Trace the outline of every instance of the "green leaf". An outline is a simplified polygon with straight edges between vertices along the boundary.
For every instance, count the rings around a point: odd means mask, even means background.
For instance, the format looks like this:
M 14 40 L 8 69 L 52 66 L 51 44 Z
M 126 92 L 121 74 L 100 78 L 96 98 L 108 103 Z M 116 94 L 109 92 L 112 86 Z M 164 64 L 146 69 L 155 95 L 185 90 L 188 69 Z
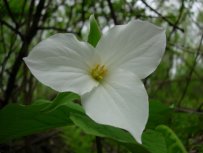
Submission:
M 174 132 L 168 127 L 164 125 L 160 125 L 156 127 L 155 130 L 148 130 L 145 132 L 144 132 L 142 136 L 143 144 L 151 153 L 187 153 L 187 152 L 183 145 Z
M 137 143 L 134 139 L 128 132 L 121 129 L 105 125 L 97 124 L 86 115 L 82 107 L 76 103 L 72 102 L 79 99 L 79 96 L 73 93 L 60 93 L 52 102 L 45 100 L 40 100 L 36 101 L 31 105 L 27 106 L 14 104 L 10 104 L 0 111 L 0 132 L 1 130 L 0 138 L 0 142 L 2 142 L 17 138 L 38 132 L 52 128 L 60 127 L 73 124 L 73 122 L 79 127 L 86 133 L 96 136 L 104 137 L 114 139 L 122 144 L 132 152 L 136 152 L 136 150 L 140 150 L 140 152 L 145 153 L 149 153 L 143 146 Z
M 143 145 L 137 144 L 124 143 L 120 144 L 124 146 L 132 153 L 152 153 L 152 152 L 147 150 Z
M 148 118 L 147 128 L 153 129 L 159 125 L 161 124 L 165 124 L 169 123 L 171 117 L 172 109 L 167 106 L 164 104 L 157 101 L 150 101 L 149 106 L 149 120 Z
M 168 127 L 164 125 L 161 125 L 157 127 L 156 130 L 157 131 L 163 135 L 165 139 L 166 144 L 168 149 L 168 152 L 166 153 L 187 153 L 186 149 L 185 148 L 182 143 L 173 131 Z
M 111 138 L 118 141 L 123 142 L 131 143 L 135 143 L 135 141 L 133 137 L 127 132 L 121 129 L 110 126 L 98 124 L 96 123 L 87 116 L 88 115 L 76 113 L 71 113 L 70 117 L 71 119 L 75 124 L 76 125 L 82 129 L 85 133 L 97 136 Z
M 143 144 L 148 150 L 150 150 L 151 153 L 167 153 L 167 147 L 165 141 L 165 140 L 162 134 L 156 131 L 152 130 L 146 130 L 148 131 L 144 132 L 142 136 Z
M 97 44 L 100 39 L 101 35 L 101 32 L 96 20 L 95 19 L 94 15 L 91 15 L 89 19 L 90 25 L 90 29 L 88 37 L 88 41 L 92 46 L 96 47 Z
M 70 115 L 70 117 L 75 124 L 76 125 L 82 129 L 85 133 L 92 135 L 97 136 L 114 139 L 114 140 L 118 141 L 121 145 L 125 146 L 127 149 L 133 153 L 138 153 L 136 152 L 143 153 L 150 153 L 145 147 L 137 143 L 136 142 L 134 138 L 127 132 L 121 129 L 114 127 L 106 125 L 97 124 L 86 115 L 84 114 L 83 114 L 74 113 Z
M 49 105 L 42 110 L 45 111 L 53 111 L 59 107 L 64 106 L 68 106 L 71 111 L 83 112 L 83 110 L 80 106 L 75 103 L 72 102 L 80 99 L 80 96 L 74 93 L 68 92 L 69 93 L 65 92 L 63 93 L 61 93 L 57 95 L 57 97 L 53 100 L 51 105 Z
M 11 104 L 5 107 L 1 110 L 0 111 L 0 132 L 1 130 L 0 137 L 0 142 L 2 142 L 17 138 L 38 132 L 46 130 L 52 128 L 54 128 L 72 124 L 72 122 L 69 118 L 69 112 L 73 110 L 78 111 L 77 107 L 75 105 L 71 105 L 68 107 L 63 104 L 66 102 L 67 104 L 71 102 L 77 98 L 78 97 L 77 95 L 73 95 L 73 93 L 62 93 L 52 102 L 44 100 L 39 100 L 35 102 L 31 105 L 27 106 L 15 104 Z M 52 110 L 47 111 L 47 108 L 52 108 Z M 60 103 L 64 105 L 56 105 L 56 103 Z
M 76 94 L 72 93 L 60 93 L 53 101 L 41 100 L 36 101 L 31 105 L 27 106 L 14 104 L 10 104 L 0 111 L 0 128 L 1 132 L 0 137 L 0 142 L 9 140 L 20 137 L 52 128 L 60 127 L 68 125 L 73 125 L 73 123 L 80 128 L 86 133 L 91 135 L 109 138 L 113 139 L 117 141 L 128 149 L 133 153 L 135 153 L 138 151 L 141 153 L 163 153 L 166 151 L 163 149 L 167 148 L 165 142 L 165 138 L 160 131 L 148 131 L 143 134 L 143 140 L 144 146 L 137 143 L 133 137 L 126 131 L 115 127 L 105 125 L 97 124 L 86 115 L 82 107 L 78 104 L 73 102 L 74 101 L 79 100 L 80 97 Z

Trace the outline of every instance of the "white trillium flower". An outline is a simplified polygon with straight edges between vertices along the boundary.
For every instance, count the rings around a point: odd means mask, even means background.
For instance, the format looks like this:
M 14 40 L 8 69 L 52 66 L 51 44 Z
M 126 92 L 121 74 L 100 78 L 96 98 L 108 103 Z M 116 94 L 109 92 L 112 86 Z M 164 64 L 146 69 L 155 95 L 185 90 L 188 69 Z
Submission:
M 81 102 L 87 115 L 97 123 L 109 125 L 121 128 L 129 131 L 138 142 L 141 143 L 141 136 L 146 124 L 148 117 L 148 96 L 144 86 L 141 80 L 145 78 L 154 71 L 160 62 L 165 50 L 166 42 L 165 30 L 145 21 L 136 20 L 128 23 L 129 24 L 115 26 L 103 35 L 95 48 L 86 42 L 81 42 L 72 34 L 56 34 L 43 41 L 33 48 L 28 57 L 24 58 L 25 62 L 35 77 L 41 82 L 57 91 L 62 92 L 69 91 L 77 93 L 81 96 Z

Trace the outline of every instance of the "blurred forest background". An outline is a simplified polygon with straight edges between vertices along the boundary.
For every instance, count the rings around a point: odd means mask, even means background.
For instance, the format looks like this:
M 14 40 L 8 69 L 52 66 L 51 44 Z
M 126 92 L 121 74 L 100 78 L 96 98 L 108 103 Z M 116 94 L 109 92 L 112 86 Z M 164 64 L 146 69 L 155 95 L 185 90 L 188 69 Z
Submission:
M 89 24 L 88 20 L 91 14 L 94 14 L 103 32 L 106 32 L 112 26 L 126 23 L 133 19 L 147 20 L 166 29 L 167 41 L 167 48 L 163 59 L 157 70 L 150 76 L 144 80 L 149 96 L 150 101 L 158 101 L 165 104 L 174 110 L 170 116 L 167 125 L 173 129 L 185 146 L 189 153 L 203 153 L 203 41 L 203 0 L 94 0 L 0 0 L 0 107 L 2 108 L 9 103 L 18 103 L 27 105 L 31 104 L 33 100 L 40 98 L 53 99 L 57 93 L 41 84 L 32 76 L 22 60 L 29 53 L 30 49 L 40 41 L 56 33 L 75 33 L 79 39 L 87 40 Z M 72 126 L 47 131 L 29 136 L 0 145 L 0 152 L 5 153 L 97 153 L 95 136 L 86 135 L 79 127 Z M 113 140 L 101 138 L 104 153 L 127 153 L 127 151 Z

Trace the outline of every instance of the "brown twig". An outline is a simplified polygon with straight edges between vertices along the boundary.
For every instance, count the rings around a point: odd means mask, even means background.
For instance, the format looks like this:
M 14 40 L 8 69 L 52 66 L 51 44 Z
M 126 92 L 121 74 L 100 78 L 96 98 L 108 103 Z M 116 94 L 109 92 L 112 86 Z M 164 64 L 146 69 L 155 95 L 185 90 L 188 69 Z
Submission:
M 1 19 L 0 18 L 0 22 L 3 26 L 4 25 L 16 34 L 18 34 L 19 35 L 22 40 L 23 38 L 23 36 L 21 32 L 16 28 L 15 28 L 11 25 L 5 21 Z
M 186 82 L 185 88 L 184 88 L 181 96 L 177 104 L 179 107 L 181 104 L 181 103 L 183 100 L 187 92 L 187 90 L 189 86 L 190 82 L 192 78 L 192 75 L 194 71 L 195 67 L 197 63 L 197 59 L 199 55 L 203 39 L 203 34 L 202 34 L 199 45 L 197 51 L 193 64 L 190 71 L 189 70 L 188 76 Z
M 30 145 L 33 145 L 38 144 L 57 135 L 57 133 L 58 135 L 60 131 L 59 130 L 55 130 L 52 132 L 50 132 L 36 137 L 30 141 Z M 23 150 L 23 148 L 24 150 L 26 146 L 24 145 L 22 146 L 21 146 L 18 148 L 17 148 L 14 146 L 12 146 L 16 148 L 13 149 L 17 152 L 19 152 Z
M 147 7 L 152 11 L 162 18 L 164 20 L 171 26 L 176 29 L 181 30 L 179 31 L 184 32 L 184 29 L 179 27 L 173 23 L 165 17 L 155 9 L 153 8 L 147 3 L 143 0 L 141 0 L 142 2 L 143 3 L 144 3 L 146 7 Z
M 19 24 L 18 23 L 15 19 L 15 18 L 12 12 L 11 11 L 10 7 L 7 0 L 2 0 L 4 1 L 4 5 L 10 17 L 15 24 L 16 25 L 16 29 L 18 29 Z
M 22 58 L 26 55 L 28 51 L 29 45 L 32 39 L 36 34 L 37 32 L 37 28 L 41 17 L 41 13 L 45 4 L 45 0 L 40 0 L 40 1 L 37 7 L 33 20 L 32 24 L 28 31 L 25 36 L 23 40 L 23 43 L 19 53 L 15 60 L 13 65 L 11 71 L 6 88 L 6 90 L 4 94 L 4 102 L 5 103 L 1 104 L 1 107 L 5 106 L 8 102 L 10 98 L 10 96 L 13 90 L 13 88 L 15 84 L 16 77 L 20 68 L 20 67 L 22 63 Z
M 171 32 L 169 34 L 167 38 L 168 42 L 169 41 L 171 37 L 176 30 L 178 28 L 175 28 L 179 26 L 178 25 L 180 22 L 182 17 L 183 11 L 185 7 L 184 4 L 184 0 L 182 0 L 182 2 L 179 10 L 179 14 L 175 23 L 173 27 Z
M 118 23 L 115 13 L 111 0 L 107 0 L 109 8 L 110 8 L 111 15 L 115 25 L 118 25 Z
M 176 113 L 177 112 L 188 113 L 199 115 L 203 115 L 203 111 L 199 110 L 192 109 L 190 108 L 186 108 L 179 107 L 175 108 Z
M 102 149 L 101 138 L 96 136 L 96 143 L 97 153 L 102 153 L 103 152 Z
M 54 30 L 60 32 L 74 33 L 76 33 L 72 31 L 68 31 L 68 30 L 64 28 L 60 28 L 52 26 L 45 26 L 47 27 L 43 26 L 39 26 L 38 29 L 41 30 Z

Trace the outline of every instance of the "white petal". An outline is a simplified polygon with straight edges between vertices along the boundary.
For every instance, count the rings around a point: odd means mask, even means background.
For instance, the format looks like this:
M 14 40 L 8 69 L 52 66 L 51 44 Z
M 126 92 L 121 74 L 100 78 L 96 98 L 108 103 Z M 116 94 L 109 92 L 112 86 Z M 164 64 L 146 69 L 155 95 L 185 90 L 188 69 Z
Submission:
M 90 92 L 82 96 L 82 104 L 86 112 L 92 119 L 98 123 L 103 124 L 109 125 L 117 127 L 122 128 L 130 132 L 137 141 L 137 142 L 141 143 L 141 135 L 145 127 L 148 117 L 148 96 L 145 89 L 143 84 L 138 77 L 137 77 L 132 73 L 125 71 L 117 71 L 107 78 L 105 82 L 102 82 L 102 84 L 95 88 Z
M 112 69 L 119 68 L 125 69 L 132 72 L 142 79 L 146 77 L 154 71 L 160 62 L 164 52 L 166 44 L 166 38 L 164 30 L 150 23 L 144 21 L 136 20 L 128 23 L 129 24 L 116 26 L 111 29 L 105 34 L 101 38 L 96 47 L 98 54 L 100 54 L 103 61 L 106 65 Z
M 93 57 L 96 56 L 92 46 L 84 42 L 81 42 L 76 39 L 74 35 L 70 34 L 56 34 L 43 41 L 33 48 L 31 52 L 28 57 L 24 58 L 25 62 L 35 77 L 44 84 L 60 92 L 69 91 L 75 92 L 79 94 L 83 94 L 89 91 L 99 83 L 95 82 L 89 75 L 88 71 L 90 67 L 94 61 L 91 59 L 97 59 Z

